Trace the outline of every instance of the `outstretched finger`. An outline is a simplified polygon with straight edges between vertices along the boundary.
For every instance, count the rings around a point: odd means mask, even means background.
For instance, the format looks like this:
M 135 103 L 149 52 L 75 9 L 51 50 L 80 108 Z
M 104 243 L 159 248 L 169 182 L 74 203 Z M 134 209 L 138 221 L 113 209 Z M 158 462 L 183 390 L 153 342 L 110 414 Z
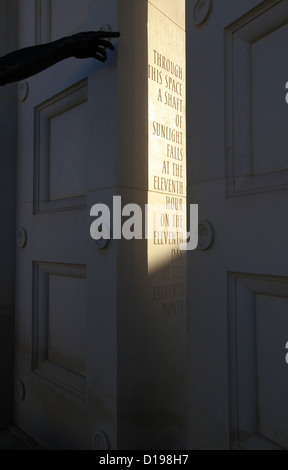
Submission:
M 105 60 L 107 60 L 107 54 L 105 50 L 106 49 L 104 49 L 101 47 L 97 47 L 95 51 L 95 55 L 100 56 Z
M 101 46 L 105 48 L 108 48 L 113 51 L 115 50 L 115 48 L 112 43 L 111 43 L 108 41 L 99 39 L 98 41 L 97 39 L 97 45 Z
M 106 60 L 103 56 L 97 53 L 96 53 L 92 56 L 96 59 L 99 60 L 99 61 L 104 63 Z

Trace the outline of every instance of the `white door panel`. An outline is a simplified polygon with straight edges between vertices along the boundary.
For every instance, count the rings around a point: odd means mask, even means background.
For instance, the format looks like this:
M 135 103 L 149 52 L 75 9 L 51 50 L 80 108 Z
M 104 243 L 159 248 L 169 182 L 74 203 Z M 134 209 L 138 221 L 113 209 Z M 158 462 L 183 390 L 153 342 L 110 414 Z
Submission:
M 286 426 L 288 411 L 284 397 L 288 391 L 286 353 L 288 322 L 287 300 L 288 254 L 286 244 L 287 222 L 287 139 L 288 111 L 285 86 L 288 79 L 288 68 L 285 56 L 288 14 L 288 1 L 252 1 L 234 2 L 222 0 L 214 3 L 209 18 L 200 26 L 195 26 L 192 21 L 195 2 L 188 2 L 187 20 L 188 108 L 187 120 L 189 201 L 199 204 L 199 218 L 208 220 L 214 228 L 214 242 L 210 249 L 189 253 L 189 281 L 192 287 L 189 294 L 190 365 L 191 375 L 190 448 L 248 448 L 260 449 L 288 448 Z
M 99 301 L 99 295 L 105 290 L 104 281 L 113 285 L 113 270 L 107 272 L 105 281 L 101 273 L 104 257 L 108 265 L 111 261 L 111 251 L 99 254 L 96 244 L 90 237 L 90 208 L 87 203 L 89 192 L 101 189 L 101 185 L 95 181 L 103 154 L 103 146 L 112 138 L 108 128 L 99 122 L 99 116 L 107 116 L 106 102 L 94 89 L 98 85 L 111 100 L 115 99 L 115 59 L 103 65 L 93 60 L 68 59 L 27 80 L 29 91 L 27 99 L 18 103 L 18 176 L 17 229 L 24 229 L 27 239 L 17 250 L 15 379 L 16 385 L 15 410 L 15 423 L 46 449 L 94 449 L 98 429 L 109 429 L 110 445 L 114 446 L 112 390 L 105 386 L 114 374 L 113 363 L 104 378 L 98 374 L 94 362 L 105 356 L 105 349 L 109 344 L 107 336 L 105 346 L 98 331 L 110 305 Z M 113 22 L 115 2 L 83 1 L 36 1 L 24 0 L 19 3 L 20 47 L 53 40 L 78 31 L 90 30 L 92 21 L 96 30 L 104 26 L 96 16 L 96 4 L 102 8 L 102 16 Z M 111 125 L 116 115 L 110 107 Z M 110 178 L 109 186 L 114 186 Z

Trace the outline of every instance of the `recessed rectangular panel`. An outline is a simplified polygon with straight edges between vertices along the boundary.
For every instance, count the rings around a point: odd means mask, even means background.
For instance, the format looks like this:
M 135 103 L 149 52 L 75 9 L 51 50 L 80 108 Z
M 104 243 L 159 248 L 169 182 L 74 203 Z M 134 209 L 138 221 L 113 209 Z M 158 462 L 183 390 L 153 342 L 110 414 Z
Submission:
M 84 393 L 86 389 L 86 329 L 87 325 L 86 306 L 86 267 L 81 265 L 65 265 L 53 263 L 33 263 L 33 343 L 32 366 L 33 370 L 50 381 L 62 387 Z
M 286 355 L 285 347 L 288 340 L 288 299 L 284 298 L 261 295 L 256 295 L 257 333 L 257 358 L 258 372 L 257 376 L 258 390 L 258 409 L 259 431 L 262 435 L 274 442 L 288 449 L 288 403 L 287 399 L 288 389 L 288 366 L 285 359 Z
M 288 449 L 288 433 L 287 429 L 288 413 L 287 397 L 288 393 L 288 366 L 286 362 L 288 335 L 288 278 L 280 277 L 237 274 L 230 274 L 229 279 L 229 294 L 230 298 L 229 317 L 230 328 L 229 332 L 230 352 L 231 430 L 232 442 L 245 449 Z
M 288 169 L 288 135 L 287 131 L 288 125 L 288 106 L 285 99 L 286 92 L 285 87 L 288 77 L 288 69 L 287 64 L 283 57 L 286 46 L 288 34 L 288 25 L 286 24 L 255 42 L 252 46 L 252 87 L 253 91 L 252 108 L 253 150 L 253 173 L 260 174 L 274 172 Z
M 35 42 L 37 45 L 47 43 L 51 41 L 51 0 L 35 0 Z
M 48 359 L 53 362 L 77 373 L 84 376 L 86 375 L 86 280 L 82 278 L 73 277 L 51 274 L 49 277 L 49 302 L 48 325 Z
M 64 199 L 85 194 L 87 187 L 87 171 L 88 139 L 86 138 L 89 128 L 87 106 L 87 102 L 84 102 L 55 116 L 50 118 L 50 200 Z
M 75 32 L 82 31 L 81 28 L 85 27 L 86 22 L 89 17 L 89 0 L 69 0 L 67 3 L 67 0 L 51 0 L 51 39 L 53 40 Z M 73 11 L 73 15 L 69 14 Z
M 288 120 L 288 106 L 285 99 L 286 93 L 285 86 L 288 80 L 288 72 L 287 65 L 284 59 L 285 55 L 288 29 L 288 3 L 275 0 L 271 2 L 262 2 L 259 6 L 242 17 L 225 29 L 225 57 L 226 73 L 225 88 L 226 114 L 227 192 L 229 196 L 277 189 L 288 186 L 288 159 L 286 150 L 288 143 L 287 130 Z
M 89 14 L 89 0 L 35 0 L 35 30 L 36 44 L 39 44 L 52 41 L 77 32 L 87 30 L 86 25 Z
M 88 134 L 90 129 L 88 120 L 87 103 L 87 80 L 85 79 L 37 106 L 35 110 L 35 135 L 34 158 L 34 212 L 53 212 L 61 210 L 82 208 L 86 206 L 87 181 L 87 161 L 89 152 L 88 145 L 89 138 Z

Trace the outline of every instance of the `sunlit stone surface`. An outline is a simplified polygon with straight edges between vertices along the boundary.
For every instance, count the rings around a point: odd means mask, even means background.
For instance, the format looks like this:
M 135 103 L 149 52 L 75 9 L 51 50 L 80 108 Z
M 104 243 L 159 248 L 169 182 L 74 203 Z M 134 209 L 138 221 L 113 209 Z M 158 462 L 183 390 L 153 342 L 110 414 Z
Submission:
M 186 305 L 185 252 L 180 249 L 181 242 L 185 239 L 186 227 L 186 123 L 185 100 L 186 85 L 185 78 L 185 12 L 182 1 L 174 1 L 167 6 L 167 2 L 158 0 L 148 4 L 148 93 L 149 101 L 148 105 L 149 145 L 149 189 L 148 202 L 150 206 L 149 214 L 148 270 L 157 283 L 154 290 L 155 309 L 159 315 L 178 318 L 186 315 Z M 153 217 L 151 205 L 155 206 L 155 212 Z

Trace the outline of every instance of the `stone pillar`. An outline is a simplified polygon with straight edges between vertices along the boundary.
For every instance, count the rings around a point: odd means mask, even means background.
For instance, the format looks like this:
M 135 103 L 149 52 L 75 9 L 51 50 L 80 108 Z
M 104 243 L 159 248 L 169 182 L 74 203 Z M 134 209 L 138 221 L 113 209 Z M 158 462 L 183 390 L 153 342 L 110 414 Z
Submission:
M 158 225 L 155 218 L 148 216 L 146 227 L 151 239 L 119 240 L 117 252 L 117 387 L 117 413 L 118 449 L 186 449 L 186 343 L 187 325 L 186 302 L 186 267 L 185 252 L 179 248 L 186 229 L 186 154 L 185 107 L 185 0 L 120 0 L 119 5 L 119 29 L 120 33 L 118 64 L 118 150 L 118 193 L 122 198 L 122 206 L 131 203 L 138 203 L 145 213 L 145 205 L 156 205 L 160 206 Z
M 0 88 L 0 176 L 0 191 L 1 195 L 0 202 L 1 225 L 0 246 L 0 378 L 1 382 L 0 393 L 0 429 L 4 428 L 13 421 L 12 405 L 13 397 L 13 326 L 14 304 L 14 275 L 15 229 L 16 155 L 16 139 L 17 129 L 16 125 L 17 107 L 16 95 L 18 87 L 15 84 Z M 3 0 L 0 4 L 0 56 L 5 54 L 17 48 L 17 0 Z

